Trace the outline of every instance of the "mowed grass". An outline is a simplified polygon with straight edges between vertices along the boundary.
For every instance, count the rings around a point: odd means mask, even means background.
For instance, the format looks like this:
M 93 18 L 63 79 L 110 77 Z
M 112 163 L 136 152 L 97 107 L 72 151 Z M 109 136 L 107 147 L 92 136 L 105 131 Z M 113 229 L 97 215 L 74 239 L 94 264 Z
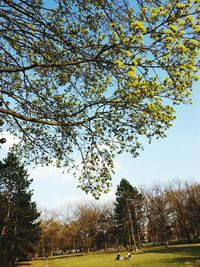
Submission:
M 77 267 L 165 267 L 174 267 L 189 266 L 187 267 L 196 266 L 194 267 L 200 266 L 200 244 L 192 244 L 188 245 L 179 245 L 171 246 L 168 248 L 162 247 L 146 248 L 133 253 L 133 258 L 130 260 L 125 260 L 115 261 L 116 253 L 112 253 L 102 254 L 98 253 L 94 254 L 72 256 L 68 256 L 64 258 L 54 259 L 50 258 L 47 260 L 38 260 L 30 262 L 25 265 L 20 265 L 20 267 Z M 121 256 L 126 256 L 126 252 L 121 252 Z

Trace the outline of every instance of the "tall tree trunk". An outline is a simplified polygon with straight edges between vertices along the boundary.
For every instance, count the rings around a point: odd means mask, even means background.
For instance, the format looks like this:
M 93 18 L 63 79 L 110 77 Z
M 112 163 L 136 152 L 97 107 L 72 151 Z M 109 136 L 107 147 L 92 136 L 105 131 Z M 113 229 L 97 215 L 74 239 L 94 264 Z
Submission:
M 164 226 L 164 243 L 166 247 L 169 247 L 169 242 L 167 237 L 167 233 L 166 226 Z
M 11 197 L 9 196 L 7 207 L 7 213 L 4 220 L 4 224 L 1 232 L 1 238 L 3 241 L 4 236 L 6 236 L 9 222 L 11 219 Z
M 137 226 L 137 234 L 138 242 L 138 246 L 141 250 L 141 245 L 140 232 Z
M 12 218 L 11 219 L 12 207 L 12 202 L 11 197 L 9 194 L 7 205 L 7 212 L 4 220 L 4 224 L 2 228 L 0 239 L 0 266 L 2 266 L 9 267 L 14 265 L 14 259 L 12 256 L 12 249 L 14 246 L 13 241 L 13 234 L 12 232 L 12 236 L 9 237 L 9 244 L 12 240 L 12 245 L 9 245 L 8 247 L 8 236 L 9 226 L 11 222 Z
M 104 251 L 107 252 L 108 250 L 108 246 L 106 240 L 104 242 Z
M 131 235 L 134 248 L 135 251 L 137 248 L 136 242 L 134 234 L 133 223 L 132 222 L 130 210 L 128 200 L 127 201 L 127 208 L 129 220 L 130 223 Z

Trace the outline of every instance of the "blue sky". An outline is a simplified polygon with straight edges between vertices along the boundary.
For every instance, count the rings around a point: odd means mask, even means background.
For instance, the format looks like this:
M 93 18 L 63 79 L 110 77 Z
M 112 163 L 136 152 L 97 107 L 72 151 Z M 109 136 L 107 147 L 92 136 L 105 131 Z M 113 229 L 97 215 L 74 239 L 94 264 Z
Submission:
M 122 178 L 128 179 L 132 185 L 137 187 L 150 186 L 156 183 L 167 183 L 177 178 L 183 180 L 200 182 L 200 96 L 200 82 L 194 84 L 193 97 L 193 105 L 182 105 L 177 107 L 177 118 L 174 122 L 172 127 L 167 132 L 167 137 L 163 139 L 155 140 L 150 144 L 146 141 L 143 142 L 144 149 L 136 159 L 127 154 L 123 154 L 115 158 L 115 175 L 113 175 L 113 185 L 110 193 L 102 196 L 99 201 L 107 201 L 113 199 L 117 186 Z M 81 201 L 88 198 L 93 200 L 92 196 L 88 196 L 83 192 L 77 188 L 78 182 L 69 174 L 53 166 L 45 167 L 38 166 L 29 170 L 30 177 L 33 178 L 32 189 L 34 190 L 33 199 L 37 203 L 40 208 L 52 209 L 67 205 L 68 202 Z M 3 153 L 12 142 L 12 137 L 9 137 L 0 152 L 1 158 Z
M 177 118 L 174 122 L 172 127 L 167 132 L 167 137 L 164 139 L 155 140 L 150 144 L 145 140 L 143 144 L 145 149 L 140 152 L 139 158 L 133 158 L 126 153 L 115 158 L 115 175 L 113 175 L 113 185 L 109 194 L 103 196 L 99 201 L 113 199 L 116 188 L 122 178 L 128 179 L 132 185 L 137 187 L 146 186 L 150 186 L 156 183 L 165 183 L 177 178 L 183 180 L 200 182 L 200 82 L 194 84 L 193 97 L 193 105 L 182 105 L 177 108 Z M 78 201 L 86 198 L 86 194 L 77 188 L 78 182 L 69 174 L 53 166 L 45 167 L 38 166 L 29 170 L 30 177 L 33 178 L 32 188 L 34 191 L 33 199 L 37 202 L 39 207 L 51 209 L 64 205 L 70 201 Z M 0 158 L 4 155 L 6 150 L 12 142 L 12 137 L 8 137 L 6 143 L 2 145 L 3 149 L 0 149 Z M 53 1 L 47 3 L 51 6 Z M 93 197 L 89 196 L 90 200 Z
M 174 122 L 172 128 L 168 130 L 166 139 L 155 140 L 150 144 L 145 141 L 143 150 L 138 158 L 133 158 L 126 153 L 115 158 L 115 174 L 113 177 L 113 185 L 109 194 L 102 196 L 101 201 L 113 199 L 116 188 L 122 178 L 128 179 L 133 186 L 141 187 L 142 186 L 150 186 L 156 183 L 166 183 L 177 178 L 183 180 L 200 182 L 200 108 L 200 82 L 194 84 L 193 99 L 193 105 L 182 105 L 177 108 L 177 118 Z M 51 167 L 42 168 L 40 167 L 30 171 L 31 176 L 34 178 L 33 186 L 34 192 L 34 199 L 40 207 L 51 208 L 58 207 L 64 205 L 69 201 L 74 201 L 86 198 L 86 194 L 76 187 L 78 182 L 69 174 L 65 173 L 63 175 L 62 170 Z

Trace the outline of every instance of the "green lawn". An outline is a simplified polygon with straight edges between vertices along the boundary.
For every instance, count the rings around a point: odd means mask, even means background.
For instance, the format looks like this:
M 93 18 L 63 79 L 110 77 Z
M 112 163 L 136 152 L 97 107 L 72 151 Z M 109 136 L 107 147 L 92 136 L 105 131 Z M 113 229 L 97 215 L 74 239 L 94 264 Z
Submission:
M 148 248 L 135 252 L 131 260 L 127 260 L 115 261 L 116 253 L 99 254 L 94 254 L 75 256 L 68 256 L 65 258 L 56 259 L 40 260 L 34 261 L 25 265 L 20 265 L 20 267 L 69 267 L 140 267 L 164 267 L 162 266 L 171 267 L 176 267 L 185 266 L 192 267 L 190 266 L 200 267 L 200 244 L 193 244 L 189 245 L 182 245 L 170 246 L 170 248 L 159 247 L 153 248 Z M 120 256 L 126 256 L 126 252 L 122 252 Z

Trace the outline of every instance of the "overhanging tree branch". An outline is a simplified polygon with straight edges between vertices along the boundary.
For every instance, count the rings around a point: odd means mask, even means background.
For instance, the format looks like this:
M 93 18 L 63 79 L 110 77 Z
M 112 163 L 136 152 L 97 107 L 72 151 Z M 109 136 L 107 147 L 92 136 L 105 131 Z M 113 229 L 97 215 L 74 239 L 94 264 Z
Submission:
M 110 184 L 114 156 L 126 150 L 136 157 L 141 146 L 139 139 L 141 135 L 146 137 L 150 140 L 154 137 L 165 137 L 165 132 L 175 118 L 174 104 L 187 103 L 191 102 L 192 83 L 198 79 L 197 74 L 199 66 L 198 56 L 200 44 L 199 36 L 200 30 L 198 18 L 199 8 L 196 1 L 150 1 L 134 0 L 134 10 L 126 0 L 119 1 L 61 0 L 55 1 L 54 5 L 43 3 L 38 0 L 27 3 L 23 0 L 2 0 L 0 15 L 1 32 L 0 47 L 0 90 L 4 105 L 0 108 L 0 115 L 5 122 L 5 130 L 12 133 L 25 134 L 27 138 L 16 147 L 19 152 L 31 160 L 45 164 L 57 159 L 58 165 L 69 166 L 75 149 L 80 152 L 83 164 L 80 182 L 81 187 L 87 192 L 93 192 L 96 198 L 102 192 L 106 192 Z M 31 142 L 28 136 L 34 137 L 35 142 Z

